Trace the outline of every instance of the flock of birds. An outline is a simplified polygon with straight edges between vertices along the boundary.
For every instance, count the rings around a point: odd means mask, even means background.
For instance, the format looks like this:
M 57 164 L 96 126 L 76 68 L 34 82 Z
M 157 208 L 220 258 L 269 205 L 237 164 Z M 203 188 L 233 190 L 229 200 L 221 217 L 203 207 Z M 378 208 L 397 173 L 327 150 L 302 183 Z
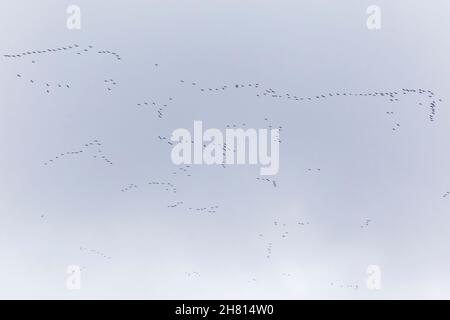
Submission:
M 58 52 L 70 51 L 79 50 L 79 46 L 80 45 L 76 44 L 53 48 L 48 48 L 43 50 L 39 50 L 25 51 L 21 53 L 10 54 L 6 54 L 2 56 L 6 58 L 19 59 L 17 58 L 31 57 L 39 55 L 48 54 L 52 54 Z M 88 46 L 91 47 L 93 46 Z
M 151 181 L 147 183 L 147 185 L 158 186 L 162 188 L 164 190 L 168 192 L 175 193 L 177 193 L 177 188 L 173 183 L 164 181 Z M 138 189 L 138 185 L 132 183 L 123 188 L 122 187 L 121 192 L 127 192 Z
M 200 207 L 192 208 L 194 207 L 189 207 L 188 210 L 193 213 L 209 213 L 213 214 L 216 213 L 219 208 L 219 206 L 217 205 L 212 205 L 214 206 L 204 207 Z
M 221 164 L 222 168 L 227 168 L 226 161 L 227 153 L 229 152 L 235 154 L 237 153 L 237 147 L 232 148 L 228 145 L 226 141 L 221 142 L 223 143 L 213 142 L 211 144 L 212 146 L 220 148 L 223 161 Z M 270 123 L 268 118 L 265 118 L 265 126 L 264 128 L 269 130 L 274 129 L 278 129 L 278 133 L 274 136 L 274 140 L 277 144 L 282 142 L 280 137 L 281 131 L 283 127 L 281 126 L 276 127 Z M 232 124 L 226 124 L 224 129 L 248 129 L 246 123 L 237 124 L 236 123 Z M 173 142 L 166 136 L 158 135 L 158 140 L 172 147 L 174 146 L 174 142 Z M 188 173 L 191 166 L 189 165 L 181 165 L 178 169 L 181 173 L 185 173 L 189 178 L 192 174 Z M 203 150 L 209 146 L 206 144 L 202 144 Z M 270 181 L 276 188 L 276 181 L 270 180 Z M 172 174 L 176 175 L 178 171 L 173 171 Z M 191 140 L 190 143 L 195 144 L 194 140 Z M 262 182 L 267 180 L 261 179 Z M 258 127 L 254 127 L 255 130 Z
M 102 54 L 109 55 L 113 57 L 117 60 L 121 60 L 122 59 L 120 55 L 118 53 L 111 51 L 107 50 L 103 50 L 101 51 L 97 51 L 98 54 Z
M 107 50 L 95 50 L 93 45 L 90 45 L 83 47 L 77 44 L 64 45 L 65 46 L 36 50 L 32 50 L 11 54 L 4 54 L 3 56 L 5 59 L 31 61 L 34 65 L 40 58 L 51 57 L 60 54 L 70 54 L 78 56 L 83 55 L 90 54 L 95 51 L 97 54 L 105 54 L 110 55 L 117 60 L 121 60 L 122 59 L 118 53 Z M 46 93 L 48 94 L 59 89 L 70 89 L 70 84 L 63 81 L 56 83 L 52 83 L 49 81 L 44 81 L 31 78 L 18 73 L 17 78 L 26 80 L 31 84 L 40 88 Z M 112 91 L 117 82 L 112 79 L 108 79 L 103 82 L 105 82 L 107 91 Z
M 274 241 L 279 240 L 286 240 L 290 233 L 288 229 L 291 227 L 291 231 L 292 230 L 296 231 L 297 230 L 292 228 L 292 224 L 284 223 L 280 222 L 276 220 L 272 223 L 273 229 L 268 230 L 270 235 L 266 235 L 262 233 L 258 233 L 258 237 L 263 240 L 266 244 L 265 251 L 266 249 L 266 258 L 269 259 L 271 258 L 273 251 L 273 247 Z M 300 227 L 309 226 L 311 222 L 307 221 L 296 221 L 294 224 L 295 226 Z M 274 236 L 273 232 L 275 234 L 275 238 Z
M 190 213 L 204 213 L 215 214 L 219 208 L 219 205 L 210 205 L 212 206 L 192 207 L 188 207 L 187 210 Z M 177 193 L 177 187 L 173 183 L 164 181 L 152 181 L 147 183 L 149 185 L 158 186 L 162 187 L 165 191 L 173 193 Z M 167 208 L 173 209 L 178 208 L 185 206 L 184 201 L 177 201 L 167 205 Z M 121 189 L 122 193 L 138 189 L 138 185 L 132 183 Z
M 257 83 L 242 84 L 226 85 L 221 85 L 217 87 L 199 86 L 197 82 L 188 82 L 184 80 L 182 80 L 178 81 L 182 84 L 186 85 L 187 84 L 193 86 L 199 87 L 199 90 L 202 92 L 212 92 L 216 93 L 220 92 L 225 91 L 232 88 L 235 89 L 244 88 L 249 87 L 257 89 L 259 88 L 259 84 Z
M 60 153 L 52 158 L 49 159 L 42 164 L 45 166 L 55 164 L 55 163 L 64 159 L 83 154 L 88 154 L 90 151 L 92 158 L 98 159 L 110 165 L 113 165 L 112 161 L 105 155 L 103 153 L 102 144 L 99 140 L 95 139 L 84 144 L 77 149 L 64 152 Z
M 189 165 L 181 165 L 178 167 L 178 171 L 173 171 L 172 174 L 175 175 L 183 175 L 189 177 L 191 177 L 192 176 L 191 171 L 191 166 Z
M 372 221 L 371 219 L 365 219 L 364 223 L 361 225 L 360 226 L 361 229 L 367 228 Z
M 151 108 L 155 110 L 157 114 L 157 117 L 161 119 L 163 117 L 165 109 L 168 107 L 168 103 L 172 103 L 173 102 L 173 98 L 171 96 L 168 100 L 168 102 L 161 104 L 154 101 L 152 102 L 147 101 L 143 102 L 137 103 L 137 107 L 142 107 Z
M 275 180 L 274 179 L 264 178 L 257 177 L 256 180 L 263 182 L 271 183 L 274 186 L 272 187 L 277 187 L 277 184 Z
M 56 54 L 68 53 L 75 55 L 81 55 L 88 54 L 94 51 L 94 46 L 90 45 L 83 47 L 77 44 L 72 44 L 59 47 L 36 50 L 25 51 L 23 52 L 11 54 L 4 54 L 3 57 L 7 59 L 18 60 L 29 59 L 34 65 L 38 60 L 39 58 L 43 58 L 46 56 L 52 56 Z M 66 89 L 70 88 L 70 84 L 62 82 L 52 84 L 50 81 L 43 81 L 26 77 L 21 74 L 17 74 L 17 79 L 26 79 L 31 84 L 43 89 L 45 93 L 49 94 L 53 91 L 60 89 Z M 101 51 L 95 51 L 99 54 L 107 54 L 112 56 L 118 60 L 122 60 L 119 54 L 115 52 L 107 50 L 103 50 Z M 117 83 L 112 79 L 105 80 L 107 91 L 111 91 Z
M 172 208 L 170 209 L 179 208 L 183 208 L 181 207 L 187 208 L 187 212 L 190 213 L 195 213 L 202 214 L 204 213 L 215 214 L 219 208 L 219 205 L 206 206 L 196 207 L 186 207 L 184 201 L 177 201 L 173 203 L 168 205 L 167 204 L 167 208 Z
M 182 205 L 183 205 L 184 202 L 182 201 L 178 201 L 174 203 L 174 204 L 166 206 L 169 208 L 176 208 Z
M 336 284 L 332 282 L 329 284 L 333 287 L 343 289 L 350 289 L 357 290 L 359 289 L 359 285 L 357 284 Z
M 52 91 L 60 89 L 70 89 L 71 87 L 69 83 L 52 83 L 49 81 L 42 81 L 29 78 L 30 79 L 26 79 L 24 75 L 22 74 L 17 74 L 16 76 L 17 78 L 26 80 L 32 85 L 41 88 L 45 93 L 50 94 Z M 108 92 L 113 90 L 113 89 L 117 84 L 117 82 L 113 79 L 105 79 L 104 82 L 105 88 Z
M 271 258 L 272 254 L 272 248 L 273 244 L 274 243 L 270 242 L 267 244 L 266 251 L 267 253 L 266 258 L 269 259 Z
M 383 98 L 387 101 L 394 103 L 400 101 L 401 97 L 407 95 L 417 94 L 428 99 L 429 115 L 429 120 L 434 122 L 436 111 L 437 103 L 442 101 L 442 99 L 436 99 L 434 91 L 423 89 L 411 89 L 403 88 L 398 91 L 391 91 L 383 92 L 379 91 L 371 92 L 333 92 L 323 93 L 312 96 L 299 96 L 288 93 L 282 94 L 278 93 L 274 90 L 270 88 L 265 90 L 262 94 L 257 94 L 258 97 L 268 97 L 280 99 L 281 98 L 299 102 L 308 101 L 319 101 L 321 100 L 339 97 L 369 97 L 374 98 L 378 97 Z M 418 105 L 423 106 L 422 101 Z
M 191 272 L 185 272 L 185 275 L 188 277 L 200 277 L 200 273 L 199 273 L 195 271 Z
M 107 91 L 112 91 L 112 88 L 117 85 L 117 82 L 113 79 L 105 79 L 104 82 L 105 86 Z
M 67 83 L 61 83 L 51 84 L 50 82 L 40 81 L 32 79 L 27 79 L 30 84 L 39 87 L 43 90 L 48 94 L 50 94 L 51 90 L 66 89 L 70 89 L 70 85 Z M 18 79 L 25 79 L 25 78 L 22 74 L 18 74 L 16 75 Z
M 170 182 L 158 181 L 152 181 L 147 183 L 149 184 L 147 185 L 157 185 L 163 187 L 165 191 L 171 192 L 173 193 L 177 193 L 177 189 L 175 185 L 174 184 Z
M 125 192 L 130 191 L 134 189 L 137 189 L 138 187 L 138 186 L 132 183 L 133 184 L 130 184 L 127 186 L 121 189 L 121 192 Z
M 436 110 L 438 103 L 442 102 L 442 99 L 437 99 L 434 91 L 421 88 L 417 89 L 402 88 L 401 90 L 389 91 L 355 92 L 344 91 L 338 92 L 327 92 L 309 96 L 294 94 L 286 92 L 282 93 L 272 88 L 262 88 L 259 83 L 237 83 L 229 85 L 224 84 L 217 86 L 198 86 L 198 82 L 188 82 L 180 79 L 180 83 L 198 87 L 201 92 L 209 93 L 218 93 L 226 91 L 230 89 L 244 89 L 244 88 L 256 90 L 255 97 L 266 97 L 279 100 L 282 99 L 289 100 L 295 102 L 310 102 L 323 100 L 325 99 L 349 97 L 361 97 L 382 98 L 389 102 L 399 102 L 402 96 L 416 94 L 422 97 L 428 98 L 427 105 L 429 109 L 429 121 L 435 121 Z M 395 131 L 399 125 L 397 122 L 396 125 L 393 129 Z M 418 105 L 423 106 L 422 101 Z

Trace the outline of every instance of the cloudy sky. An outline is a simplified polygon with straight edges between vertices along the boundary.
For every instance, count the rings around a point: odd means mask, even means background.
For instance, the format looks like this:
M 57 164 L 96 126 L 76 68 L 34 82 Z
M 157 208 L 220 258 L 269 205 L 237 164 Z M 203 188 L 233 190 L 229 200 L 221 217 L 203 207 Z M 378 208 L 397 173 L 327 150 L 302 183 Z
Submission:
M 450 77 L 449 1 L 298 1 L 291 0 L 143 1 L 1 1 L 0 7 L 0 298 L 122 299 L 311 299 L 450 298 L 450 259 L 448 251 L 450 220 Z M 204 127 L 224 130 L 228 126 L 258 129 L 281 126 L 280 173 L 262 182 L 258 165 L 208 165 L 177 166 L 170 160 L 171 147 L 166 140 L 177 127 L 192 131 L 194 119 L 203 121 Z M 68 29 L 66 9 L 72 4 L 80 7 L 81 29 Z M 369 30 L 367 8 L 375 3 L 381 10 L 381 29 Z M 81 287 L 77 290 L 67 286 L 69 265 L 81 269 Z M 379 290 L 367 285 L 367 268 L 373 264 L 380 269 Z

